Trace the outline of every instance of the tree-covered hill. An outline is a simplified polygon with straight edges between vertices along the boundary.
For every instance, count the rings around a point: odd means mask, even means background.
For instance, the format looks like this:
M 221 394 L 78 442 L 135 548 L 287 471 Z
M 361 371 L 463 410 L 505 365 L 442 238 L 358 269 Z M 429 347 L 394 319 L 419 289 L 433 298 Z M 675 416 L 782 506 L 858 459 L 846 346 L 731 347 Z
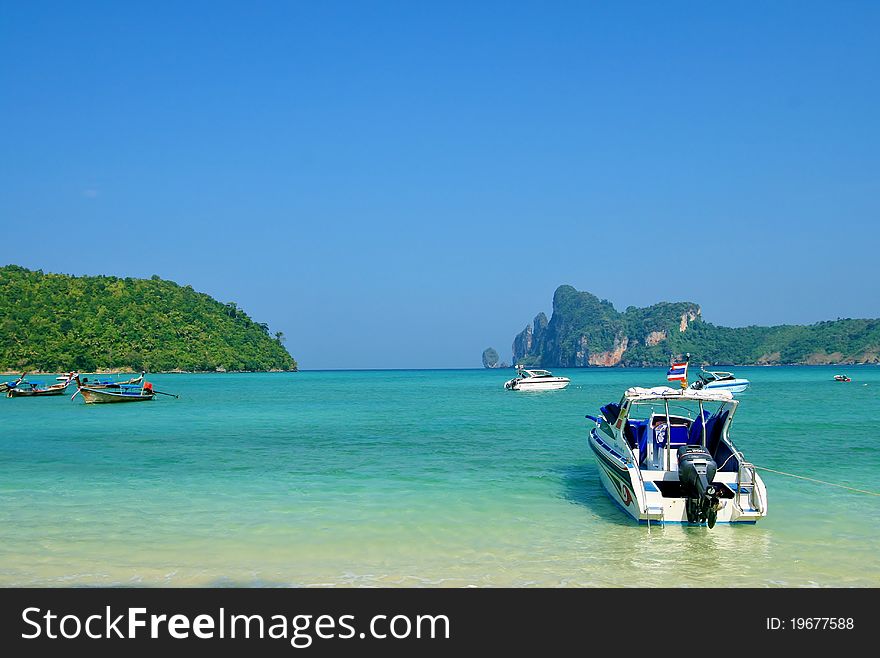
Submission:
M 224 304 L 207 295 L 155 276 L 148 280 L 107 276 L 73 276 L 32 271 L 13 265 L 0 267 L 0 371 L 33 371 L 56 372 L 72 370 L 91 372 L 102 369 L 131 369 L 137 371 L 296 370 L 297 364 L 282 344 L 283 334 L 270 335 L 268 325 L 255 322 L 234 303 Z
M 880 363 L 880 319 L 845 319 L 823 322 L 807 326 L 787 325 L 768 327 L 753 326 L 738 328 L 722 327 L 703 321 L 699 305 L 690 302 L 660 303 L 644 308 L 630 307 L 620 313 L 607 301 L 564 284 L 554 293 L 552 317 L 549 322 L 543 312 L 513 340 L 514 363 L 542 367 L 623 366 L 660 366 L 668 364 L 671 355 L 693 354 L 694 362 L 712 365 L 725 364 L 795 364 Z

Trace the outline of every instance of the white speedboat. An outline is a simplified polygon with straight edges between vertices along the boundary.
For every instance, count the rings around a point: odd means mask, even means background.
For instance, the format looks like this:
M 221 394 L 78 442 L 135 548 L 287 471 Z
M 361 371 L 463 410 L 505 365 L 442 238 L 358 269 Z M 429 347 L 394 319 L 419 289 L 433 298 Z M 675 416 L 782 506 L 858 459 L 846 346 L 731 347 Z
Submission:
M 597 461 L 601 481 L 609 496 L 630 516 L 641 523 L 659 522 L 704 523 L 711 528 L 717 523 L 754 523 L 767 514 L 768 504 L 766 488 L 755 468 L 732 443 L 729 434 L 731 423 L 739 402 L 728 391 L 683 389 L 664 387 L 627 389 L 620 402 L 603 405 L 600 417 L 587 415 L 596 423 L 589 433 L 588 443 Z
M 514 378 L 505 382 L 505 388 L 509 390 L 534 391 L 553 390 L 563 389 L 570 383 L 570 379 L 566 377 L 561 377 L 553 376 L 551 372 L 547 370 L 535 369 L 525 369 L 521 366 L 517 366 L 517 376 Z
M 690 384 L 689 388 L 696 390 L 726 390 L 733 394 L 742 393 L 749 387 L 751 381 L 741 378 L 736 378 L 731 372 L 715 371 L 706 371 L 701 369 L 697 380 Z

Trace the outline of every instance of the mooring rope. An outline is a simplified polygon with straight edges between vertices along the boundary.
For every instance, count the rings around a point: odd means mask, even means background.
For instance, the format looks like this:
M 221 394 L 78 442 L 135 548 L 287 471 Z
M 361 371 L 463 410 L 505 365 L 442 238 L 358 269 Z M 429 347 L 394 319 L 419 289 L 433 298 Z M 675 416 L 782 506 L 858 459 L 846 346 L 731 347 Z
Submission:
M 760 466 L 755 466 L 756 469 L 763 470 L 775 473 L 822 484 L 841 488 L 860 493 L 876 496 L 880 496 L 880 493 L 869 491 L 834 483 L 780 471 Z

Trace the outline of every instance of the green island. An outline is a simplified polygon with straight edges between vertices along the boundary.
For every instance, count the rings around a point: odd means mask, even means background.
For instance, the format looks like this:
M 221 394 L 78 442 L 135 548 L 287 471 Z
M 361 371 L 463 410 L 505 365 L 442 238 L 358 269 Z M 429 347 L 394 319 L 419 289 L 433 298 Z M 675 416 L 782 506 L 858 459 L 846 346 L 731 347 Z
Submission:
M 532 367 L 645 366 L 664 366 L 669 364 L 670 356 L 691 353 L 694 363 L 709 365 L 857 364 L 862 363 L 880 363 L 880 319 L 841 319 L 808 325 L 751 326 L 739 328 L 718 326 L 703 320 L 700 306 L 692 302 L 660 303 L 644 308 L 630 307 L 619 313 L 610 302 L 564 284 L 555 291 L 550 321 L 542 312 L 513 341 L 514 363 Z
M 16 265 L 0 266 L 0 372 L 129 371 L 167 372 L 172 371 L 204 372 L 211 371 L 296 371 L 297 363 L 284 346 L 282 332 L 271 334 L 267 324 L 255 322 L 234 303 L 221 303 L 208 295 L 155 276 L 149 279 L 119 278 L 112 276 L 73 276 L 32 271 Z

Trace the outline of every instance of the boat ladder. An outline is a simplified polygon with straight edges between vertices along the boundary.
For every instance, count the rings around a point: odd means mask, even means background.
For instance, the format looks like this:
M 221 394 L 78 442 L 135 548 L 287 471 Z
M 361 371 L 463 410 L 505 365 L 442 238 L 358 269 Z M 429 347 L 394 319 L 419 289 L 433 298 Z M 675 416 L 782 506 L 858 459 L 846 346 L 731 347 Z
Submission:
M 659 506 L 649 506 L 646 508 L 647 524 L 649 530 L 651 526 L 651 520 L 653 516 L 655 521 L 659 521 L 660 525 L 665 527 L 665 511 L 663 505 Z
M 748 505 L 748 511 L 762 512 L 762 503 L 756 482 L 756 470 L 754 464 L 740 460 L 739 467 L 737 474 L 735 503 L 741 514 L 747 510 L 743 506 L 743 496 L 746 496 L 746 501 Z
M 646 520 L 648 529 L 650 529 L 652 516 L 655 521 L 659 521 L 661 526 L 665 526 L 665 510 L 663 506 L 649 506 L 647 502 L 647 497 L 645 491 L 645 483 L 643 475 L 640 468 L 637 465 L 635 469 L 638 475 L 641 486 L 640 489 L 644 507 L 646 514 Z M 634 462 L 638 463 L 638 457 Z

